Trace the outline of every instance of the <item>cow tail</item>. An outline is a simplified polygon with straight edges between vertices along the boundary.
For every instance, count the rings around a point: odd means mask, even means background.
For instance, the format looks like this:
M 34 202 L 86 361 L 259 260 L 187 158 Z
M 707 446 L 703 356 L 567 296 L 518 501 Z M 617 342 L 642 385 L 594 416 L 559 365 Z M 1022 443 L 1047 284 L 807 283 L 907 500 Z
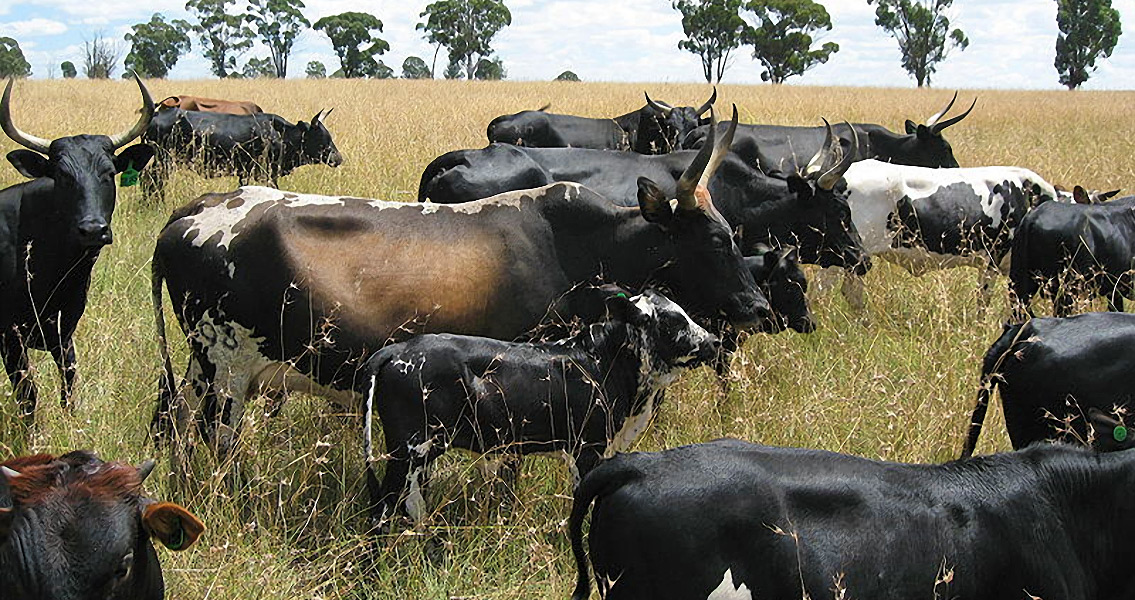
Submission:
M 984 357 L 982 370 L 975 408 L 972 415 L 967 437 L 961 456 L 964 459 L 973 455 L 988 408 L 989 401 L 993 390 L 996 386 L 1004 360 L 1019 337 L 1024 323 L 1011 324 L 1006 323 L 1002 334 L 989 349 Z
M 375 409 L 375 400 L 378 390 L 381 386 L 381 376 L 386 367 L 393 359 L 397 351 L 393 346 L 387 346 L 373 354 L 364 364 L 363 371 L 365 379 L 361 384 L 364 407 L 364 450 L 367 462 L 368 468 L 373 455 L 373 417 Z
M 422 202 L 426 202 L 434 180 L 450 169 L 463 163 L 464 159 L 464 152 L 459 150 L 446 153 L 432 161 L 424 170 L 419 185 L 417 201 Z
M 155 318 L 155 325 L 159 341 L 159 348 L 162 361 L 162 371 L 159 381 L 159 399 L 151 423 L 150 429 L 156 440 L 160 440 L 170 433 L 171 425 L 171 404 L 175 395 L 175 378 L 169 351 L 164 314 L 162 292 L 165 275 L 162 263 L 156 251 L 151 262 L 151 295 Z
M 628 466 L 617 457 L 602 462 L 584 476 L 574 493 L 573 504 L 568 523 L 571 545 L 577 568 L 577 581 L 572 600 L 587 600 L 590 595 L 590 580 L 587 551 L 584 546 L 582 526 L 593 502 L 601 496 L 609 495 L 638 476 L 639 471 Z

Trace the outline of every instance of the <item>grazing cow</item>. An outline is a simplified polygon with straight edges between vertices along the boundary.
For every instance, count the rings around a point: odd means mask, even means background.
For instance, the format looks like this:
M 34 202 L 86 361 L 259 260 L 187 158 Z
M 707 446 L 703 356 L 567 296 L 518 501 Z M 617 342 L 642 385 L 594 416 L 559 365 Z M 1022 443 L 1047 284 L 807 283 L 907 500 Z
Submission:
M 308 123 L 300 121 L 293 125 L 282 117 L 272 114 L 236 115 L 172 109 L 157 113 L 142 139 L 154 147 L 157 164 L 142 177 L 143 191 L 147 197 L 164 197 L 164 183 L 176 162 L 187 163 L 206 176 L 236 175 L 242 185 L 248 182 L 265 182 L 277 188 L 278 178 L 289 174 L 298 167 L 311 164 L 325 164 L 335 168 L 343 163 L 343 159 L 323 121 L 331 111 L 321 111 Z
M 1015 312 L 1032 314 L 1030 303 L 1036 293 L 1052 298 L 1055 316 L 1068 315 L 1076 297 L 1086 294 L 1097 294 L 1107 297 L 1109 311 L 1123 311 L 1123 297 L 1132 295 L 1132 274 L 1135 269 L 1135 196 L 1128 196 L 1101 204 L 1055 203 L 1039 207 L 1022 220 L 1013 243 L 1013 259 L 1009 275 L 1011 289 L 1017 303 Z M 1083 189 L 1078 188 L 1079 197 L 1085 197 Z
M 38 394 L 29 369 L 28 348 L 49 351 L 62 375 L 61 395 L 66 406 L 73 391 L 76 369 L 73 334 L 84 311 L 93 267 L 103 247 L 113 242 L 111 221 L 116 199 L 115 174 L 144 168 L 153 155 L 149 147 L 140 143 L 114 153 L 142 134 L 151 118 L 153 102 L 145 86 L 135 76 L 143 101 L 142 115 L 132 128 L 113 135 L 77 135 L 48 140 L 19 131 L 12 119 L 9 103 L 14 80 L 9 80 L 0 101 L 0 125 L 11 140 L 28 149 L 9 152 L 7 158 L 21 174 L 33 180 L 0 190 L 0 351 L 8 377 L 13 385 L 22 415 L 29 423 L 33 421 Z
M 758 243 L 798 246 L 801 262 L 826 266 L 843 266 L 865 272 L 868 267 L 844 195 L 834 189 L 841 175 L 851 164 L 850 154 L 826 172 L 818 167 L 834 159 L 825 145 L 811 162 L 809 174 L 774 179 L 745 164 L 732 153 L 725 157 L 717 174 L 708 185 L 716 207 L 740 236 L 743 251 L 748 255 Z M 697 151 L 682 151 L 660 156 L 645 156 L 633 153 L 571 148 L 526 148 L 494 144 L 483 149 L 451 151 L 435 159 L 423 171 L 417 199 L 443 203 L 464 202 L 497 194 L 562 181 L 579 182 L 622 207 L 637 204 L 636 175 L 646 175 L 671 194 L 681 173 L 692 163 Z
M 675 107 L 651 99 L 647 93 L 645 106 L 630 113 L 610 119 L 602 119 L 547 113 L 543 109 L 499 116 L 491 121 L 487 130 L 488 142 L 531 147 L 565 147 L 631 151 L 642 154 L 663 154 L 679 148 L 680 140 L 705 120 L 700 118 L 707 112 L 716 100 L 716 89 L 709 100 L 700 107 Z
M 258 105 L 250 101 L 234 101 L 183 95 L 168 97 L 155 105 L 156 110 L 161 111 L 171 109 L 180 109 L 190 111 L 198 111 L 239 115 L 247 115 L 260 114 L 264 112 Z
M 161 566 L 150 538 L 155 538 L 173 552 L 191 548 L 205 528 L 197 518 L 179 505 L 146 498 L 141 486 L 155 465 L 151 460 L 136 468 L 128 464 L 103 462 L 90 452 L 77 451 L 58 456 L 43 454 L 13 458 L 0 463 L 0 589 L 5 600 L 161 600 L 165 597 Z
M 356 372 L 359 365 L 390 340 L 410 333 L 445 332 L 513 340 L 538 324 L 556 299 L 577 284 L 603 276 L 632 290 L 654 282 L 668 289 L 685 308 L 723 317 L 745 330 L 768 318 L 768 305 L 746 268 L 725 220 L 716 212 L 705 186 L 728 146 L 705 149 L 679 181 L 676 206 L 651 180 L 639 177 L 640 207 L 619 208 L 582 185 L 562 183 L 457 205 L 422 204 L 300 194 L 254 187 L 200 197 L 176 211 L 158 237 L 153 260 L 153 304 L 165 353 L 161 295 L 163 280 L 191 350 L 185 391 L 192 409 L 202 408 L 210 426 L 219 418 L 227 428 L 239 423 L 246 399 L 261 390 L 300 388 L 329 396 L 350 409 L 358 407 Z M 167 353 L 162 397 L 155 422 L 159 435 L 168 430 L 166 413 L 173 376 Z M 193 414 L 178 412 L 175 421 L 183 422 Z
M 1013 448 L 1021 448 L 1039 440 L 1067 437 L 1089 441 L 1088 414 L 1090 409 L 1109 411 L 1116 407 L 1123 411 L 1135 396 L 1130 375 L 1135 372 L 1135 315 L 1123 313 L 1088 313 L 1067 318 L 1036 318 L 1021 324 L 1007 324 L 1001 336 L 991 345 L 984 358 L 979 391 L 962 457 L 972 456 L 978 440 L 993 388 L 1000 390 L 1006 425 Z
M 994 276 L 1008 271 L 1008 259 L 1015 230 L 1023 217 L 1034 207 L 1057 197 L 1055 189 L 1036 173 L 1019 167 L 994 167 L 939 169 L 898 165 L 870 160 L 854 163 L 844 175 L 852 219 L 868 254 L 881 257 L 919 276 L 935 269 L 972 266 L 982 270 L 982 289 L 988 297 Z M 860 307 L 864 304 L 862 279 L 845 274 L 843 292 L 851 304 Z
M 857 160 L 875 159 L 896 164 L 929 167 L 959 167 L 950 144 L 941 134 L 944 129 L 964 119 L 972 110 L 977 100 L 964 114 L 938 122 L 951 109 L 957 93 L 944 110 L 929 118 L 925 125 L 917 125 L 910 120 L 906 120 L 906 134 L 897 134 L 880 125 L 857 123 L 853 125 L 838 124 L 834 127 L 843 147 L 847 149 L 855 144 Z M 811 156 L 822 146 L 825 134 L 824 128 L 769 125 L 740 125 L 731 149 L 745 162 L 771 174 L 793 173 L 799 170 L 799 158 Z M 704 126 L 692 131 L 683 141 L 683 148 L 699 148 L 707 130 Z
M 588 558 L 581 526 L 594 500 L 589 536 L 590 560 L 602 598 L 749 600 L 765 598 L 869 598 L 873 600 L 1051 598 L 1090 600 L 1132 597 L 1130 555 L 1122 548 L 1135 534 L 1135 503 L 1129 489 L 1135 474 L 1135 452 L 1099 453 L 1073 446 L 1044 444 L 1013 452 L 936 465 L 889 463 L 818 450 L 769 447 L 732 440 L 721 440 L 654 453 L 621 454 L 593 469 L 577 487 L 568 530 L 579 573 L 573 600 L 589 598 Z
M 667 298 L 649 290 L 638 296 L 615 295 L 606 301 L 610 317 L 587 327 L 572 337 L 548 343 L 513 343 L 478 337 L 445 334 L 423 335 L 378 350 L 362 367 L 366 411 L 366 455 L 371 458 L 371 413 L 378 411 L 389 458 L 380 491 L 368 463 L 373 518 L 384 527 L 396 511 L 406 510 L 416 522 L 426 514 L 422 499 L 423 477 L 430 464 L 452 446 L 476 452 L 517 454 L 558 453 L 570 464 L 576 484 L 602 457 L 629 448 L 658 410 L 664 390 L 682 369 L 705 362 L 717 355 L 718 339 L 693 322 L 683 310 Z

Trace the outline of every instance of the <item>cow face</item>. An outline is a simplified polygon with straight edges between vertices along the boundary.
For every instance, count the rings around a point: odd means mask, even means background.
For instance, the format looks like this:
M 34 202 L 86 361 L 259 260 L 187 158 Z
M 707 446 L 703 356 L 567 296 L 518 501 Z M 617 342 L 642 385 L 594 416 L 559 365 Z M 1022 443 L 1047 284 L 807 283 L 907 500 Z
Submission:
M 673 107 L 666 103 L 652 100 L 646 93 L 647 105 L 640 110 L 639 124 L 635 152 L 655 154 L 670 152 L 679 148 L 682 140 L 694 129 L 703 124 L 710 123 L 708 119 L 702 119 L 702 115 L 709 111 L 716 99 L 716 88 L 710 98 L 701 107 Z
M 881 131 L 871 133 L 871 141 L 880 157 L 897 164 L 935 168 L 957 168 L 959 165 L 953 154 L 951 144 L 941 135 L 944 129 L 963 120 L 973 109 L 976 104 L 976 98 L 968 110 L 962 114 L 943 121 L 940 120 L 952 107 L 958 95 L 956 91 L 953 97 L 943 110 L 927 119 L 926 125 L 916 124 L 909 119 L 905 121 L 906 136 L 888 135 Z
M 46 156 L 29 150 L 16 150 L 9 153 L 7 158 L 23 176 L 35 179 L 43 178 L 52 180 L 54 192 L 51 197 L 55 204 L 51 210 L 67 227 L 75 242 L 83 248 L 96 248 L 113 243 L 111 220 L 116 200 L 115 176 L 129 169 L 140 172 L 153 157 L 153 151 L 149 146 L 141 144 L 133 145 L 117 155 L 109 137 L 100 135 L 81 135 L 57 139 L 51 142 Z
M 803 262 L 823 267 L 834 266 L 853 269 L 856 273 L 865 274 L 870 267 L 870 258 L 864 250 L 861 238 L 852 220 L 851 209 L 847 201 L 846 181 L 839 180 L 832 189 L 826 189 L 809 178 L 791 174 L 785 181 L 794 198 L 792 214 L 797 222 L 792 228 L 794 239 L 780 239 L 780 243 L 790 243 L 799 246 L 798 258 Z
M 324 118 L 334 109 L 320 111 L 312 120 L 310 125 L 302 121 L 298 122 L 296 126 L 296 132 L 300 139 L 301 156 L 310 164 L 325 164 L 332 167 L 337 167 L 342 164 L 343 159 L 332 139 L 330 132 L 323 123 Z
M 57 458 L 45 455 L 13 459 L 0 469 L 0 587 L 11 600 L 83 600 L 93 598 L 112 600 L 161 600 L 165 594 L 161 570 L 151 539 L 156 538 L 173 551 L 191 548 L 204 529 L 200 521 L 182 507 L 168 503 L 156 503 L 140 494 L 142 481 L 153 467 L 152 461 L 138 469 L 121 463 L 105 463 L 89 453 L 73 452 Z
M 751 272 L 770 304 L 774 318 L 770 322 L 770 326 L 763 331 L 770 333 L 777 333 L 789 328 L 800 333 L 812 333 L 815 329 L 815 325 L 806 296 L 808 284 L 805 274 L 800 267 L 798 249 L 792 246 L 777 249 L 769 248 L 759 244 L 756 255 L 745 258 Z
M 625 321 L 639 332 L 644 342 L 643 347 L 651 349 L 650 353 L 654 361 L 672 369 L 678 367 L 690 367 L 705 363 L 716 357 L 720 346 L 719 339 L 693 321 L 680 306 L 661 294 L 651 290 L 627 299 L 624 293 L 607 298 L 608 309 L 615 317 Z

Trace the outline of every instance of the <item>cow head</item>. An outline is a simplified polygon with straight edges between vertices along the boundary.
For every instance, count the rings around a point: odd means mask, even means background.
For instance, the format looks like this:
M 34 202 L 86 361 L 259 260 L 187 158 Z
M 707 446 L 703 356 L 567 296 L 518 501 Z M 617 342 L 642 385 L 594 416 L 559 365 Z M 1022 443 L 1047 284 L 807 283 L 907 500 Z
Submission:
M 682 307 L 656 291 L 648 290 L 643 293 L 629 298 L 621 293 L 609 296 L 606 301 L 608 313 L 616 319 L 626 323 L 637 332 L 643 348 L 648 349 L 657 370 L 666 372 L 678 367 L 690 367 L 706 363 L 716 357 L 720 346 L 718 338 L 693 321 Z
M 789 175 L 785 180 L 789 191 L 794 197 L 792 213 L 798 224 L 792 228 L 794 240 L 780 239 L 781 244 L 795 243 L 800 248 L 799 257 L 804 263 L 851 268 L 863 275 L 870 267 L 870 261 L 862 246 L 862 241 L 853 223 L 842 176 L 854 161 L 858 140 L 856 130 L 851 127 L 852 143 L 845 152 L 841 143 L 832 144 L 836 138 L 830 125 L 825 118 L 826 134 L 825 142 L 809 162 L 802 173 Z
M 634 151 L 646 154 L 665 153 L 680 148 L 681 141 L 694 129 L 703 123 L 701 117 L 711 109 L 717 96 L 715 87 L 710 99 L 698 108 L 690 107 L 674 107 L 664 102 L 654 101 L 644 92 L 647 104 L 640 112 L 639 126 Z
M 141 80 L 134 76 L 142 96 L 142 115 L 132 128 L 113 136 L 95 135 L 81 135 L 65 137 L 51 141 L 22 132 L 13 123 L 10 110 L 10 97 L 14 82 L 10 78 L 0 101 L 0 126 L 12 140 L 28 149 L 11 151 L 7 157 L 20 173 L 29 178 L 52 180 L 54 211 L 68 228 L 68 234 L 79 247 L 94 249 L 112 243 L 111 219 L 116 199 L 115 175 L 128 170 L 141 171 L 153 156 L 153 150 L 146 144 L 131 145 L 116 156 L 115 152 L 142 134 L 153 117 L 153 101 Z
M 1078 185 L 1074 186 L 1073 192 L 1069 192 L 1058 185 L 1055 189 L 1057 193 L 1057 200 L 1064 202 L 1074 202 L 1078 204 L 1100 204 L 1109 200 L 1120 193 L 1120 189 L 1113 190 L 1104 192 L 1096 190 L 1089 191 Z
M 322 110 L 313 117 L 310 124 L 299 121 L 289 135 L 291 144 L 300 150 L 300 164 L 325 164 L 332 167 L 337 167 L 342 164 L 343 159 L 323 121 L 334 109 Z
M 732 122 L 722 140 L 715 142 L 712 130 L 705 144 L 677 182 L 676 204 L 672 206 L 665 193 L 650 179 L 643 177 L 638 178 L 638 197 L 642 217 L 664 229 L 672 243 L 674 260 L 663 270 L 667 283 L 683 306 L 709 317 L 722 316 L 738 328 L 754 328 L 770 316 L 769 306 L 743 262 L 742 254 L 735 243 L 729 225 L 713 205 L 707 185 L 724 156 L 728 154 L 737 123 L 737 111 L 734 105 Z
M 909 119 L 905 121 L 906 136 L 888 135 L 881 131 L 870 132 L 872 146 L 881 159 L 898 164 L 936 168 L 958 168 L 959 164 L 953 154 L 951 144 L 941 135 L 944 129 L 959 122 L 969 115 L 976 104 L 976 97 L 969 109 L 962 114 L 943 121 L 939 121 L 952 107 L 957 97 L 957 91 L 943 110 L 927 119 L 926 125 L 916 124 Z
M 160 564 L 150 538 L 157 539 L 170 550 L 181 551 L 193 545 L 205 528 L 195 516 L 176 504 L 155 502 L 142 494 L 142 483 L 155 464 L 151 460 L 138 468 L 122 463 L 105 463 L 89 452 L 72 452 L 61 456 L 39 455 L 12 459 L 0 468 L 0 588 L 9 600 L 81 600 L 95 598 L 110 600 L 160 600 L 165 596 Z
M 805 274 L 800 266 L 797 248 L 790 246 L 779 248 L 773 248 L 758 243 L 755 255 L 746 257 L 745 261 L 754 277 L 770 304 L 774 318 L 769 322 L 770 326 L 764 329 L 765 333 L 777 333 L 788 328 L 800 333 L 812 333 L 815 329 L 815 325 L 806 296 L 808 284 Z

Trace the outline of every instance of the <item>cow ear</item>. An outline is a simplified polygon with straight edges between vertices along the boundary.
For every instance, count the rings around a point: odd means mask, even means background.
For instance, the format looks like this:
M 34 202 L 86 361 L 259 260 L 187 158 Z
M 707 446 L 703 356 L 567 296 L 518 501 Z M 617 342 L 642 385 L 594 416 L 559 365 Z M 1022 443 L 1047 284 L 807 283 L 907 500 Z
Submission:
M 907 134 L 916 134 L 918 126 L 911 120 L 907 119 L 905 122 L 905 130 Z
M 1114 450 L 1128 447 L 1128 431 L 1121 421 L 1099 409 L 1091 406 L 1087 412 L 1087 420 L 1092 434 L 1090 438 L 1094 449 L 1101 450 Z
M 141 171 L 154 156 L 154 151 L 152 147 L 147 144 L 136 144 L 125 149 L 115 157 L 114 161 L 116 172 L 121 173 L 132 167 L 136 171 Z
M 798 175 L 792 174 L 786 180 L 789 190 L 794 194 L 804 199 L 810 199 L 813 195 L 814 191 L 811 185 L 807 179 Z
M 776 249 L 768 248 L 763 251 L 763 257 L 766 273 L 771 275 L 777 268 L 780 262 L 780 257 L 779 253 Z M 761 252 L 758 247 L 758 252 Z
M 163 502 L 148 505 L 143 511 L 142 520 L 148 533 L 159 540 L 166 548 L 175 551 L 185 550 L 195 543 L 203 532 L 205 527 L 199 519 L 177 504 Z
M 637 305 L 624 293 L 618 293 L 605 299 L 605 303 L 608 313 L 611 318 L 632 324 L 638 324 L 642 322 L 644 315 Z
M 799 254 L 798 247 L 794 246 L 785 246 L 780 249 L 779 254 L 779 260 L 787 266 L 788 263 L 799 263 Z
M 30 179 L 34 179 L 42 177 L 51 177 L 50 160 L 43 155 L 33 151 L 21 149 L 12 151 L 7 154 L 7 158 L 19 173 Z
M 651 179 L 641 176 L 638 180 L 638 198 L 643 217 L 649 222 L 665 227 L 671 222 L 673 215 L 673 210 L 665 193 Z
M 1073 195 L 1074 201 L 1078 204 L 1090 204 L 1091 200 L 1086 191 L 1082 186 L 1076 185 L 1073 191 Z

